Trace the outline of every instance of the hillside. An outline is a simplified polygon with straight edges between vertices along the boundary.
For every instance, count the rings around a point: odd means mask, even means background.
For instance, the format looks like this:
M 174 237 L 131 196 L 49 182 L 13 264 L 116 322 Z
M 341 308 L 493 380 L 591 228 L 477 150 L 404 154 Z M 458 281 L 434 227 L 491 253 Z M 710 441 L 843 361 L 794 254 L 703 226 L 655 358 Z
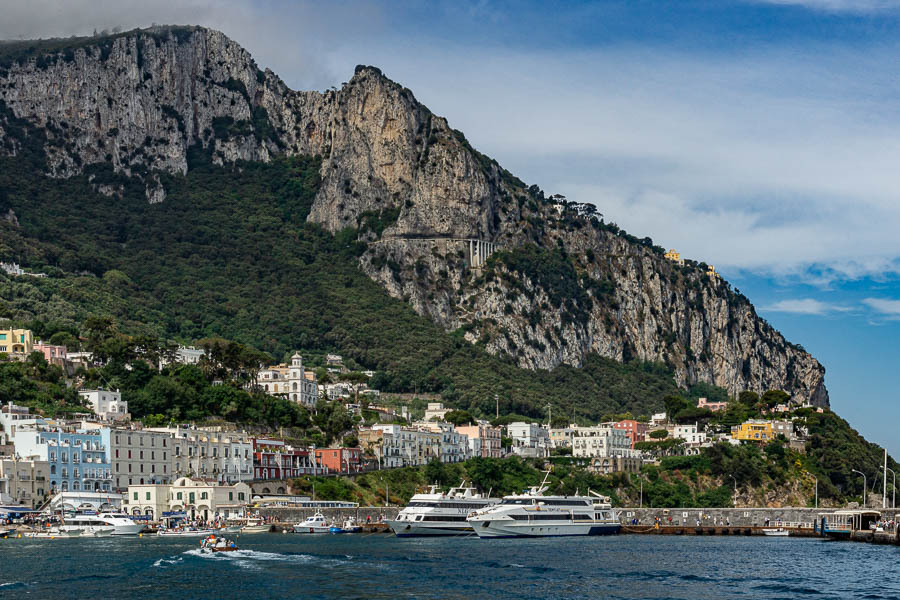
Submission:
M 587 397 L 591 413 L 626 408 L 642 411 L 658 405 L 658 395 L 614 400 L 600 371 L 620 371 L 609 364 L 626 362 L 625 377 L 652 378 L 659 367 L 635 367 L 649 362 L 666 365 L 656 387 L 714 384 L 733 394 L 745 389 L 784 388 L 797 399 L 828 406 L 823 366 L 768 325 L 741 294 L 697 263 L 671 264 L 649 240 L 630 237 L 587 207 L 556 204 L 471 147 L 464 136 L 373 67 L 361 67 L 341 90 L 322 93 L 290 91 L 273 72 L 260 70 L 246 51 L 219 32 L 198 28 L 156 28 L 104 38 L 0 44 L 0 145 L 7 156 L 0 193 L 0 214 L 9 215 L 2 239 L 9 257 L 31 266 L 60 268 L 58 288 L 75 313 L 94 310 L 71 281 L 82 271 L 103 279 L 82 284 L 106 299 L 126 326 L 188 340 L 208 333 L 246 340 L 277 354 L 293 347 L 329 347 L 347 352 L 365 366 L 383 371 L 387 388 L 399 390 L 426 388 L 485 409 L 496 392 L 534 414 L 537 403 L 579 404 Z M 559 379 L 566 381 L 565 393 L 552 392 Z M 233 181 L 255 174 L 267 181 Z

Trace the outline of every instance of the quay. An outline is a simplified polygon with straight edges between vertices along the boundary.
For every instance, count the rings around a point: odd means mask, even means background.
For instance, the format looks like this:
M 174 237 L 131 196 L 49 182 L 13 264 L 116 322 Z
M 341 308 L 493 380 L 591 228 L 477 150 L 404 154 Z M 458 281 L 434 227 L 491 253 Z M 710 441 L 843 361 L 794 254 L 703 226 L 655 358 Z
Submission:
M 810 527 L 803 527 L 798 524 L 774 522 L 768 527 L 715 526 L 711 527 L 703 526 L 699 527 L 685 526 L 641 526 L 623 525 L 620 534 L 658 535 L 720 536 L 763 536 L 765 529 L 783 529 L 792 537 L 818 537 L 822 535 Z

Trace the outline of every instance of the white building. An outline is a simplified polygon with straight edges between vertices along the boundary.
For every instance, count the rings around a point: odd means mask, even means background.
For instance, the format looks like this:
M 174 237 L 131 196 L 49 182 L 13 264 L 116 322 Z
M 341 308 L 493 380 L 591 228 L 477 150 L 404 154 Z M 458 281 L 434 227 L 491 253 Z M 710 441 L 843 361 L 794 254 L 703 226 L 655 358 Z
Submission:
M 0 458 L 0 504 L 11 505 L 21 505 L 31 508 L 38 506 L 49 491 L 49 462 L 32 458 L 26 459 L 15 457 Z
M 538 423 L 515 422 L 507 425 L 507 434 L 513 441 L 513 453 L 525 457 L 545 457 L 549 455 L 550 443 L 549 431 Z
M 628 458 L 640 458 L 640 453 L 631 448 L 631 441 L 626 430 L 616 428 L 611 426 L 601 425 L 602 426 L 578 428 L 572 439 L 573 457 L 606 458 L 619 457 Z
M 307 372 L 303 367 L 302 356 L 296 352 L 292 357 L 290 366 L 280 365 L 259 371 L 257 379 L 257 386 L 270 395 L 277 396 L 283 396 L 306 407 L 314 408 L 318 399 L 318 387 L 314 371 Z
M 124 420 L 129 418 L 127 402 L 121 399 L 121 394 L 118 390 L 113 391 L 100 388 L 96 390 L 81 390 L 77 393 L 88 403 L 95 414 L 103 420 L 112 421 Z
M 376 457 L 384 468 L 425 465 L 433 459 L 440 459 L 441 453 L 441 433 L 396 425 L 373 425 L 372 430 L 381 431 L 383 435 L 379 449 L 375 448 Z
M 678 424 L 670 426 L 670 436 L 674 438 L 684 440 L 687 446 L 697 446 L 706 442 L 707 438 L 705 432 L 700 431 L 697 423 L 684 425 Z
M 440 437 L 439 461 L 443 463 L 455 463 L 464 461 L 472 456 L 472 451 L 470 448 L 468 435 L 461 433 L 450 423 L 427 422 L 415 424 L 422 430 L 437 433 Z
M 443 421 L 446 414 L 452 410 L 444 407 L 442 403 L 428 403 L 424 416 L 424 421 Z
M 198 349 L 192 346 L 178 346 L 174 354 L 172 362 L 187 365 L 197 365 L 206 353 L 203 349 Z M 160 370 L 170 362 L 164 359 L 160 359 Z
M 184 512 L 188 519 L 201 519 L 209 521 L 217 519 L 242 519 L 246 517 L 246 507 L 251 498 L 251 488 L 245 483 L 237 483 L 233 485 L 220 485 L 217 481 L 182 477 L 174 481 L 171 485 L 141 486 L 129 486 L 127 497 L 128 501 L 122 508 L 132 514 L 154 514 L 156 520 L 160 518 L 160 510 L 164 504 L 163 497 L 167 506 L 166 512 Z

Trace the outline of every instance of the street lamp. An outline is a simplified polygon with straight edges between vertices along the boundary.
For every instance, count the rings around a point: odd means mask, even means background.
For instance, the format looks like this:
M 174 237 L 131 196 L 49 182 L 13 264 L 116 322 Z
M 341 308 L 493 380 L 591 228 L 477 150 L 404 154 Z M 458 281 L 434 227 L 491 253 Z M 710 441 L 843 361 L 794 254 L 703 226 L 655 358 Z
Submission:
M 817 510 L 818 506 L 818 481 L 817 477 L 811 474 L 810 475 L 814 477 L 815 483 L 815 507 Z
M 851 469 L 852 472 L 857 473 L 863 476 L 864 480 L 863 508 L 867 505 L 866 501 L 867 487 L 867 478 L 865 474 L 859 470 Z
M 734 507 L 736 507 L 737 495 L 738 492 L 737 487 L 737 481 L 735 477 L 734 476 L 729 474 L 728 476 L 733 479 L 734 483 L 734 492 L 733 503 Z
M 886 469 L 892 473 L 893 477 L 893 482 L 892 503 L 892 508 L 896 508 L 896 475 L 895 471 L 888 467 Z

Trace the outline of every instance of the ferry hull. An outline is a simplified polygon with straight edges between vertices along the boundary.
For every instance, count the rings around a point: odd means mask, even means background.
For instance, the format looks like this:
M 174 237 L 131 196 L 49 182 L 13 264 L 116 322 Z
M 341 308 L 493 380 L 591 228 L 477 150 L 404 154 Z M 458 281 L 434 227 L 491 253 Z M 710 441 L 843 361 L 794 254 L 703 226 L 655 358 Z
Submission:
M 455 536 L 470 535 L 474 532 L 471 525 L 465 523 L 441 522 L 432 522 L 428 525 L 424 525 L 420 522 L 415 522 L 392 520 L 388 520 L 387 523 L 394 534 L 398 537 L 422 537 Z
M 543 537 L 582 536 L 614 535 L 619 533 L 620 527 L 619 523 L 575 523 L 545 524 L 532 524 L 507 520 L 496 520 L 494 521 L 478 521 L 472 522 L 474 532 L 481 538 Z

